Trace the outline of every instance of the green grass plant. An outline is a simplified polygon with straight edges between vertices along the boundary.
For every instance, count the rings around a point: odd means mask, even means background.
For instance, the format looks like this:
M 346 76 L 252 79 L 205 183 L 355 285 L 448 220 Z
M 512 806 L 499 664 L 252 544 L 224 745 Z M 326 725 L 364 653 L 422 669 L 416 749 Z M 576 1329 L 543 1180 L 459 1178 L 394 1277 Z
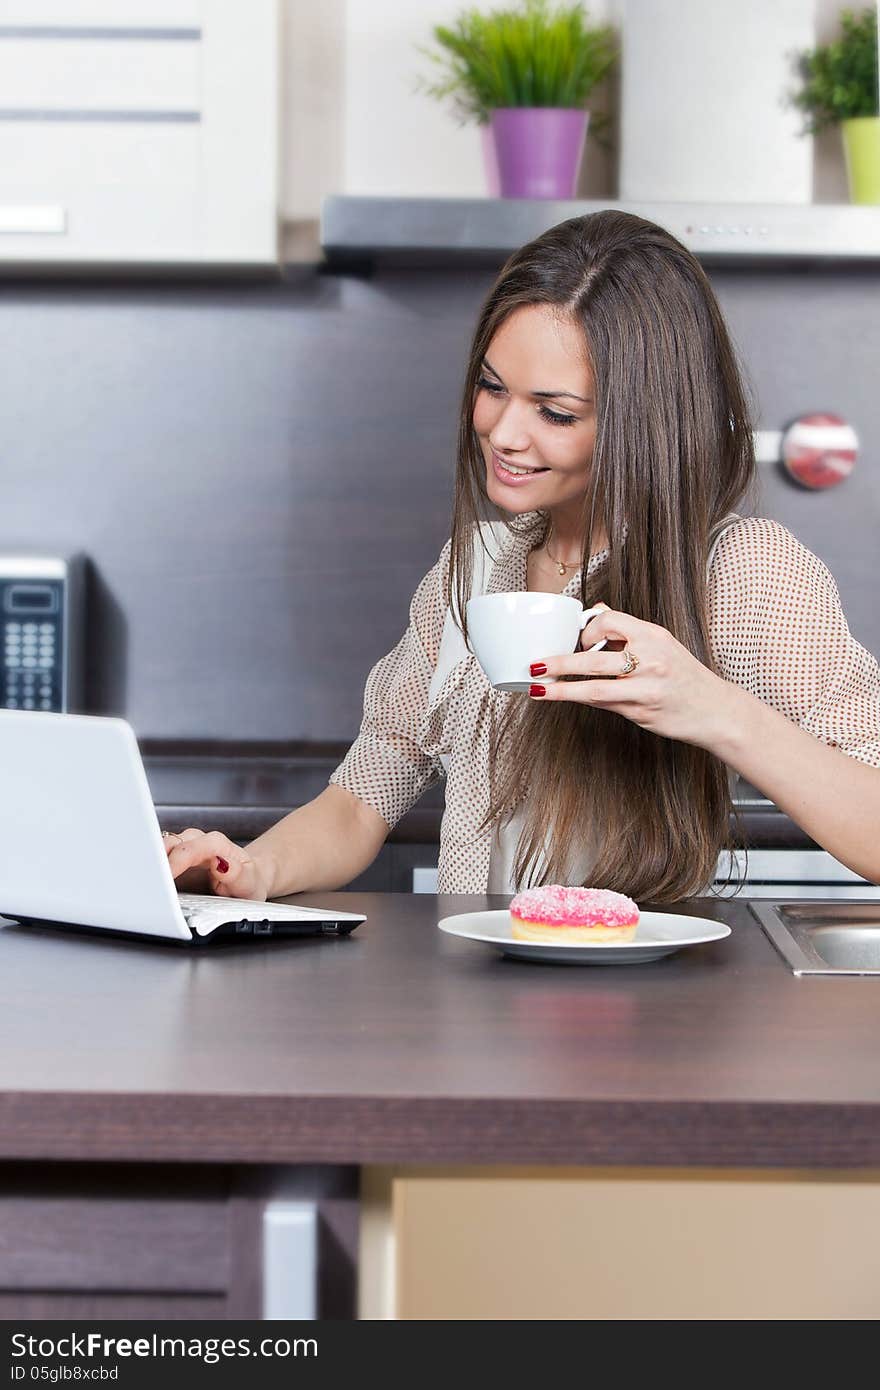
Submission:
M 462 11 L 451 25 L 435 25 L 432 31 L 436 47 L 420 49 L 438 68 L 435 82 L 421 82 L 421 89 L 436 99 L 449 100 L 460 123 L 487 123 L 494 109 L 516 107 L 584 108 L 593 89 L 612 71 L 618 54 L 616 33 L 610 25 L 591 25 L 587 11 L 581 4 L 552 6 L 548 0 L 522 0 L 519 5 L 482 12 L 474 7 Z M 601 114 L 591 116 L 591 128 L 595 134 L 608 124 Z
M 826 45 L 799 55 L 797 65 L 802 85 L 792 98 L 793 104 L 805 113 L 805 133 L 815 134 L 830 126 L 852 118 L 878 115 L 878 53 L 877 8 L 873 5 L 857 14 L 850 10 L 841 12 L 841 32 L 839 38 Z

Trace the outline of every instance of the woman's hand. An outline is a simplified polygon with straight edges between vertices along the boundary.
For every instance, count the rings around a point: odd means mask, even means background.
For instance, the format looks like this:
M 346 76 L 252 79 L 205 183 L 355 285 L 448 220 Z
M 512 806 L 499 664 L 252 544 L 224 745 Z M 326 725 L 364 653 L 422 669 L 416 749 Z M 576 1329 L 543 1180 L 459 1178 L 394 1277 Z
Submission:
M 264 869 L 242 849 L 220 832 L 205 832 L 189 827 L 178 834 L 165 835 L 163 839 L 173 876 L 180 891 L 203 893 L 262 901 L 267 900 L 269 887 Z
M 549 656 L 530 669 L 535 682 L 530 693 L 534 699 L 571 701 L 611 710 L 656 734 L 701 746 L 711 751 L 729 735 L 731 721 L 737 718 L 737 688 L 719 677 L 700 662 L 663 627 L 609 609 L 592 619 L 581 633 L 581 647 L 588 648 L 602 638 L 618 646 L 618 650 L 582 651 L 563 656 Z M 543 675 L 589 677 L 578 681 L 557 681 L 543 686 L 539 683 Z M 634 669 L 626 675 L 627 653 L 638 662 Z

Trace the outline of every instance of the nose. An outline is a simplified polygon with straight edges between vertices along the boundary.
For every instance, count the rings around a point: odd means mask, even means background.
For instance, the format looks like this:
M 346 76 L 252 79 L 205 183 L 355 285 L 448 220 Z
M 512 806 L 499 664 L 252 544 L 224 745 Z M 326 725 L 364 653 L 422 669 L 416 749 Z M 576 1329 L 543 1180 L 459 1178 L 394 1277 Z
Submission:
M 520 404 L 513 399 L 507 399 L 488 436 L 490 445 L 501 454 L 509 454 L 525 451 L 530 447 L 531 442 L 526 423 L 528 406 Z

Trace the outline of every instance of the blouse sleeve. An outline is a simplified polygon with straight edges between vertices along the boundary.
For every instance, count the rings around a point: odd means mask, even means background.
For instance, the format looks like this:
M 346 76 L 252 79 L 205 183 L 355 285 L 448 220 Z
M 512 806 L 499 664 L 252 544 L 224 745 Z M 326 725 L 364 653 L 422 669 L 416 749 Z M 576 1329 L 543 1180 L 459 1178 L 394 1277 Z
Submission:
M 374 666 L 366 680 L 361 730 L 342 762 L 329 777 L 330 783 L 345 788 L 379 813 L 391 829 L 429 787 L 439 780 L 443 772 L 440 762 L 426 754 L 419 746 L 418 729 L 427 709 L 430 680 L 436 666 L 446 613 L 445 586 L 449 566 L 451 542 L 447 542 L 438 560 L 418 586 L 410 604 L 408 628 L 396 646 Z
M 834 579 L 824 563 L 777 522 L 764 518 L 747 518 L 721 536 L 709 586 L 709 611 L 713 658 L 719 675 L 742 687 L 827 744 L 867 764 L 880 767 L 880 669 L 877 661 L 850 633 Z

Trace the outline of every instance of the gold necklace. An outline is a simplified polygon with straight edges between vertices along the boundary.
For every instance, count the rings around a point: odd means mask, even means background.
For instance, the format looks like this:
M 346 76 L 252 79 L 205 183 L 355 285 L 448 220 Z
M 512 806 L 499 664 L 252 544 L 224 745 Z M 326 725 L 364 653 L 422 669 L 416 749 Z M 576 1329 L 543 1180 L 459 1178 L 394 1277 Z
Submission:
M 564 577 L 566 570 L 570 569 L 577 570 L 581 568 L 581 561 L 572 564 L 567 564 L 554 557 L 550 551 L 549 546 L 549 541 L 552 534 L 552 524 L 551 522 L 544 544 L 548 559 L 557 567 L 559 575 Z

